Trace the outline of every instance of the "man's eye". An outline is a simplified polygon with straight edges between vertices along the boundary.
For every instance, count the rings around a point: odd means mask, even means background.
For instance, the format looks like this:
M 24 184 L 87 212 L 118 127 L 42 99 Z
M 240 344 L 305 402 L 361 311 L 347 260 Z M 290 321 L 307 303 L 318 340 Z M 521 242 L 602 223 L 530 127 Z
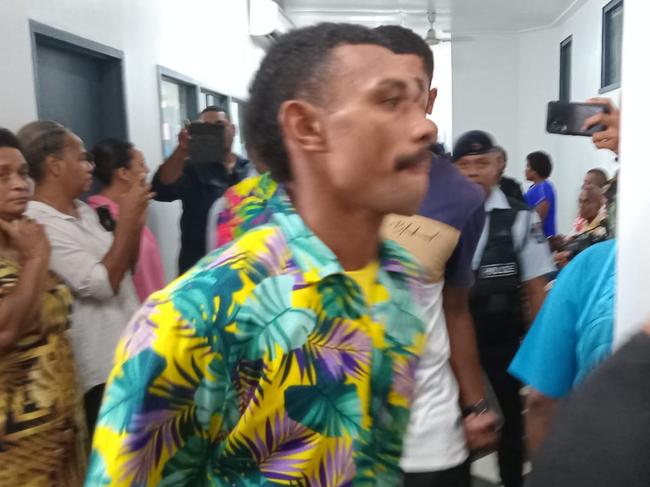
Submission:
M 398 97 L 393 97 L 385 100 L 383 102 L 384 105 L 391 108 L 396 108 L 399 106 L 400 102 L 400 98 Z

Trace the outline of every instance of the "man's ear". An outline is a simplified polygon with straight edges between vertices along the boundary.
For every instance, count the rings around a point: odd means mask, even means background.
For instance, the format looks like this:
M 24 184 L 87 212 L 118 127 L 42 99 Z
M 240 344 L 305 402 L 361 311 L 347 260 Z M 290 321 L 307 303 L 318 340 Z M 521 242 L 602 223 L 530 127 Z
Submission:
M 324 152 L 327 148 L 327 139 L 324 126 L 320 114 L 320 110 L 310 103 L 300 100 L 291 100 L 283 103 L 278 114 L 278 121 L 284 135 L 286 143 L 300 149 L 302 152 Z
M 432 111 L 438 92 L 437 88 L 432 88 L 429 93 L 426 111 L 426 113 L 430 115 Z
M 46 156 L 44 163 L 44 170 L 45 174 L 49 173 L 57 177 L 61 175 L 64 171 L 64 162 L 52 154 Z

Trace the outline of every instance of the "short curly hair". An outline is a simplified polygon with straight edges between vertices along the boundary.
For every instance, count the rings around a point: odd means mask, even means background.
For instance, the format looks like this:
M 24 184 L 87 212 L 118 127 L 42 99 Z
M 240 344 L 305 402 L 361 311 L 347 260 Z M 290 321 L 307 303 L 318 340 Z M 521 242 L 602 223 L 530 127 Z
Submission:
M 410 29 L 397 25 L 383 25 L 373 29 L 377 32 L 384 36 L 388 42 L 390 50 L 397 54 L 405 54 L 419 56 L 424 66 L 425 73 L 431 82 L 433 77 L 434 67 L 434 60 L 433 53 L 429 45 L 425 42 L 423 38 Z
M 322 23 L 317 25 L 291 31 L 283 36 L 270 48 L 253 81 L 250 90 L 250 95 L 246 108 L 244 130 L 249 152 L 259 158 L 259 162 L 268 167 L 273 178 L 279 182 L 287 182 L 292 178 L 288 157 L 278 116 L 281 105 L 288 100 L 297 99 L 320 102 L 325 86 L 331 80 L 328 75 L 331 51 L 342 45 L 356 45 L 367 44 L 380 46 L 390 50 L 390 46 L 385 38 L 377 32 L 359 25 L 335 23 Z
M 552 163 L 549 155 L 544 152 L 540 151 L 536 151 L 531 153 L 527 155 L 527 160 L 531 170 L 535 171 L 541 178 L 545 179 L 551 176 L 552 170 Z

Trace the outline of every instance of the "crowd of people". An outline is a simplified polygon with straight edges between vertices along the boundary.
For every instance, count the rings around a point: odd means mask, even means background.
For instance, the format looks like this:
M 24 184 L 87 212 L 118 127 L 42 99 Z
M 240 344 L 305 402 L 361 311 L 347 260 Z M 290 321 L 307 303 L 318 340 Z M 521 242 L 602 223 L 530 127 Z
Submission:
M 470 487 L 472 460 L 496 450 L 501 482 L 506 487 L 524 486 L 524 463 L 533 460 L 530 486 L 615 486 L 621 477 L 629 487 L 648 484 L 647 466 L 631 473 L 596 476 L 574 445 L 586 445 L 598 435 L 579 417 L 582 406 L 598 422 L 593 398 L 607 396 L 611 413 L 624 407 L 605 388 L 634 365 L 628 356 L 648 351 L 648 335 L 641 335 L 599 369 L 612 352 L 615 300 L 615 180 L 597 168 L 586 173 L 579 197 L 579 213 L 569 235 L 558 235 L 551 158 L 540 150 L 526 156 L 527 191 L 504 174 L 509 156 L 486 131 L 474 130 L 459 136 L 450 155 L 436 142 L 437 128 L 427 117 L 436 101 L 431 48 L 412 31 L 395 25 L 370 29 L 348 24 L 322 24 L 289 32 L 270 48 L 252 84 L 244 127 L 251 161 L 231 152 L 235 129 L 223 107 L 207 106 L 198 122 L 223 126 L 225 158 L 213 164 L 191 162 L 191 133 L 183 129 L 176 150 L 157 170 L 150 186 L 143 152 L 126 140 L 104 139 L 88 152 L 80 137 L 54 121 L 33 121 L 16 132 L 0 129 L 0 486 L 155 485 L 384 485 Z M 166 286 L 157 239 L 145 224 L 150 200 L 182 202 L 179 278 Z M 590 118 L 586 125 L 606 127 L 593 136 L 595 147 L 618 152 L 618 111 L 611 103 L 609 112 Z M 95 177 L 102 189 L 82 202 Z M 629 399 L 637 408 L 647 404 L 643 396 Z M 558 403 L 571 396 L 565 410 Z

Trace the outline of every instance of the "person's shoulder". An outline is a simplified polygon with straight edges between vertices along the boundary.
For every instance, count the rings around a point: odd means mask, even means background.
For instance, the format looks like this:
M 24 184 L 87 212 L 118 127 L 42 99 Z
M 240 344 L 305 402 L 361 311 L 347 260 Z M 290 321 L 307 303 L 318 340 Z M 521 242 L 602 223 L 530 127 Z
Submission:
M 555 187 L 551 180 L 549 179 L 545 179 L 542 184 L 543 188 L 552 192 L 555 193 Z
M 414 255 L 401 244 L 391 239 L 384 239 L 382 242 L 382 260 L 390 263 L 387 270 L 403 273 L 415 278 L 425 280 L 426 272 L 421 263 L 416 259 Z
M 253 177 L 258 175 L 257 169 L 252 161 L 242 156 L 235 154 L 236 162 L 235 162 L 238 172 L 242 172 L 246 174 L 246 177 Z
M 440 221 L 461 230 L 479 209 L 482 210 L 486 195 L 482 188 L 463 175 L 452 162 L 445 158 L 436 158 L 433 164 L 430 180 L 430 186 L 419 214 L 428 218 Z
M 616 252 L 616 241 L 612 239 L 592 245 L 577 255 L 572 261 L 576 263 L 575 265 L 593 269 L 595 271 L 601 268 L 607 258 Z
M 466 207 L 472 211 L 483 204 L 486 197 L 485 193 L 479 185 L 473 182 L 463 175 L 454 164 L 449 163 L 446 173 L 446 178 L 442 177 L 442 182 L 450 185 L 450 193 L 453 198 L 463 197 L 460 201 Z
M 272 224 L 267 224 L 251 229 L 233 241 L 207 255 L 180 278 L 174 282 L 168 290 L 172 293 L 182 293 L 193 287 L 193 283 L 200 281 L 214 286 L 211 291 L 218 295 L 229 293 L 234 290 L 222 285 L 233 280 L 244 282 L 259 282 L 269 276 L 280 273 L 288 266 L 290 257 L 287 240 L 280 228 Z
M 268 222 L 272 212 L 269 208 L 271 198 L 275 195 L 277 188 L 277 183 L 266 174 L 249 177 L 224 192 L 223 207 L 219 217 L 219 225 L 243 225 L 244 229 Z
M 143 322 L 154 323 L 161 336 L 181 336 L 177 333 L 180 328 L 185 338 L 209 337 L 226 332 L 226 328 L 234 321 L 240 309 L 247 304 L 261 286 L 274 277 L 289 277 L 293 279 L 295 274 L 291 262 L 291 254 L 287 250 L 287 240 L 277 226 L 268 225 L 252 230 L 225 246 L 208 254 L 189 270 L 162 289 L 153 293 L 130 322 L 125 337 L 140 333 Z
M 516 198 L 511 197 L 506 195 L 506 196 L 508 203 L 512 209 L 516 211 L 520 211 L 530 213 L 532 214 L 534 211 L 524 202 Z
M 560 273 L 558 277 L 558 284 L 561 283 L 571 286 L 574 284 L 578 286 L 578 290 L 588 292 L 594 289 L 592 287 L 585 287 L 584 282 L 593 282 L 593 279 L 603 271 L 607 263 L 610 272 L 615 272 L 615 258 L 609 258 L 615 256 L 616 248 L 615 240 L 611 240 L 593 245 L 581 252 L 574 258 L 569 263 Z
M 506 176 L 502 176 L 501 181 L 500 179 L 499 185 L 509 196 L 513 196 L 519 199 L 523 196 L 521 183 L 517 180 Z
M 103 198 L 98 194 L 97 194 L 89 196 L 86 200 L 86 202 L 91 208 L 96 209 L 101 206 L 106 204 L 103 200 Z
M 200 262 L 202 268 L 211 268 L 217 266 L 227 266 L 234 256 L 240 262 L 250 262 L 261 260 L 265 252 L 279 252 L 279 254 L 270 255 L 275 261 L 284 258 L 280 255 L 283 249 L 288 247 L 288 240 L 279 226 L 273 223 L 266 223 L 266 224 L 255 227 L 244 233 L 223 248 L 219 249 L 208 255 Z M 272 265 L 271 261 L 265 261 L 266 264 Z
M 81 200 L 74 200 L 74 203 L 78 210 L 81 211 L 87 212 L 87 211 L 95 213 L 93 209 L 89 203 Z
M 95 223 L 99 224 L 99 219 L 96 210 L 89 204 L 83 201 L 79 200 L 75 200 L 75 205 L 80 215 L 82 221 Z
M 247 177 L 235 185 L 230 187 L 226 192 L 225 195 L 229 196 L 229 199 L 233 199 L 238 202 L 245 198 L 252 197 L 259 199 L 270 198 L 275 191 L 277 184 L 271 179 L 269 173 L 259 175 L 258 174 Z
M 32 200 L 28 202 L 25 212 L 24 211 L 25 216 L 36 219 L 38 215 L 39 216 L 46 215 L 52 213 L 51 208 L 47 205 L 38 201 Z
M 252 161 L 240 155 L 236 154 L 235 155 L 236 159 L 236 163 L 243 166 L 253 166 L 253 165 Z

